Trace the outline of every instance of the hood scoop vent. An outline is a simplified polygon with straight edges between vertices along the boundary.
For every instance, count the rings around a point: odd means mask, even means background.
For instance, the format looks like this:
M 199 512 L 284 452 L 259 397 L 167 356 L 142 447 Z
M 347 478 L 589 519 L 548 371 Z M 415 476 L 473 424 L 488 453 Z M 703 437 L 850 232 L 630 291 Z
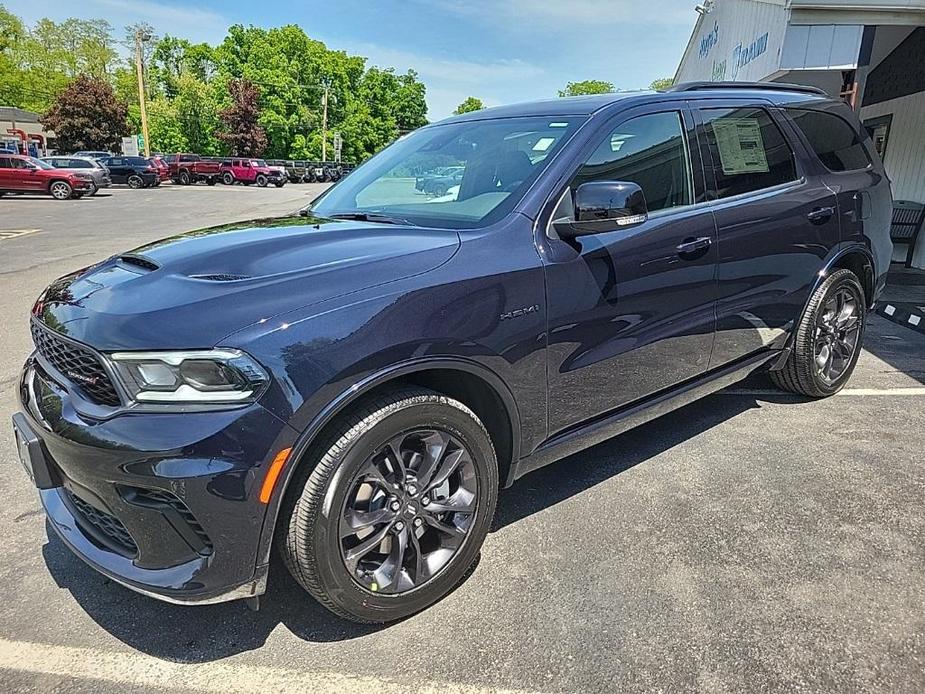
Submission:
M 158 270 L 160 266 L 152 260 L 139 255 L 130 254 L 127 254 L 117 257 L 122 263 L 130 265 L 150 271 Z
M 218 282 L 229 282 L 250 279 L 250 277 L 246 275 L 241 275 L 222 273 L 216 274 L 205 274 L 189 275 L 193 279 Z

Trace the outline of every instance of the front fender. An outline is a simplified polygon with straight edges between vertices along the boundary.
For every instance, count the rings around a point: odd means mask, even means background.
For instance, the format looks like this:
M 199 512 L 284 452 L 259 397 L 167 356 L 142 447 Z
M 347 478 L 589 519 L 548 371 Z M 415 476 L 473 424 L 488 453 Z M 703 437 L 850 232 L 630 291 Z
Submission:
M 504 406 L 512 429 L 512 458 L 515 462 L 520 457 L 521 421 L 515 398 L 501 377 L 484 365 L 474 361 L 452 357 L 431 357 L 410 360 L 384 368 L 345 388 L 318 411 L 295 441 L 285 467 L 281 473 L 265 516 L 261 535 L 259 564 L 268 561 L 279 512 L 290 485 L 305 456 L 326 426 L 355 402 L 378 387 L 405 376 L 436 369 L 464 372 L 480 378 L 496 393 Z

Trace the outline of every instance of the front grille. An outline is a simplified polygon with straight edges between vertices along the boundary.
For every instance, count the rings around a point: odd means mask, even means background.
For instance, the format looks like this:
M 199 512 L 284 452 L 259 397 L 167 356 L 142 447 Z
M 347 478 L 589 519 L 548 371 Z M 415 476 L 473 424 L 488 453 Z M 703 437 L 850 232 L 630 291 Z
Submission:
M 90 525 L 92 534 L 101 542 L 111 549 L 126 556 L 133 557 L 137 555 L 138 550 L 135 542 L 122 523 L 115 517 L 98 509 L 69 490 L 65 491 L 73 506 L 79 513 L 78 520 Z M 98 531 L 93 534 L 92 530 Z
M 157 508 L 169 508 L 176 512 L 180 518 L 193 533 L 199 542 L 191 542 L 196 550 L 204 555 L 213 549 L 211 540 L 199 522 L 183 501 L 168 491 L 143 488 L 133 488 L 130 495 L 125 496 L 132 503 Z M 183 535 L 182 529 L 178 528 Z
M 93 401 L 101 405 L 118 406 L 121 402 L 117 392 L 109 376 L 103 367 L 98 357 L 93 351 L 74 342 L 61 339 L 49 329 L 34 321 L 31 326 L 34 344 L 39 354 L 64 376 L 76 385 Z

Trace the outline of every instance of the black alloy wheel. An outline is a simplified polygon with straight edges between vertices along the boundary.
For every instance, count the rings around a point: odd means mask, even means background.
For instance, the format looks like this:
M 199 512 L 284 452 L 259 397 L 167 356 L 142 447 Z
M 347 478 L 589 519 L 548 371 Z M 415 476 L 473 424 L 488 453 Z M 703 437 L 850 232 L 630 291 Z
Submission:
M 838 288 L 825 302 L 821 311 L 817 313 L 814 356 L 818 376 L 825 383 L 831 385 L 838 381 L 850 366 L 859 342 L 861 321 L 859 317 L 862 310 L 861 298 L 849 285 Z
M 145 187 L 143 179 L 137 174 L 133 174 L 128 177 L 127 181 L 128 187 L 135 189 L 139 189 Z
M 266 176 L 260 173 L 256 178 L 256 184 L 260 187 L 267 187 L 268 180 Z
M 498 467 L 491 439 L 477 416 L 461 402 L 431 390 L 404 388 L 368 398 L 346 413 L 297 469 L 280 511 L 279 544 L 286 566 L 299 583 L 324 606 L 339 616 L 362 623 L 381 623 L 403 618 L 440 600 L 461 582 L 475 561 L 491 523 L 498 494 Z
M 866 319 L 866 297 L 858 277 L 849 269 L 837 269 L 825 279 L 812 296 L 792 338 L 791 352 L 782 368 L 770 372 L 771 379 L 782 389 L 812 397 L 827 397 L 839 391 L 849 379 L 860 355 Z
M 191 177 L 188 171 L 185 170 L 180 172 L 179 178 L 180 184 L 185 185 L 190 185 L 192 181 Z
M 230 172 L 225 172 L 222 177 L 222 183 L 225 185 L 233 185 L 235 182 L 234 175 Z
M 347 571 L 360 586 L 372 592 L 399 594 L 423 585 L 447 565 L 462 545 L 475 514 L 478 495 L 478 480 L 471 454 L 460 441 L 447 432 L 422 427 L 402 433 L 374 452 L 351 482 L 341 510 L 339 533 L 342 557 Z

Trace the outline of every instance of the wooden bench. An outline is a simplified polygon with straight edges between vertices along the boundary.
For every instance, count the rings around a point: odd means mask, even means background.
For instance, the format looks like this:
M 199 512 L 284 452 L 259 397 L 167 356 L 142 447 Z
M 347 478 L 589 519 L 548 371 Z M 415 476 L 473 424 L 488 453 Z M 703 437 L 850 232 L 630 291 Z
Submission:
M 901 200 L 896 200 L 893 207 L 891 228 L 890 233 L 891 241 L 908 244 L 908 248 L 904 267 L 911 267 L 914 252 L 918 236 L 925 219 L 925 205 L 916 202 Z

